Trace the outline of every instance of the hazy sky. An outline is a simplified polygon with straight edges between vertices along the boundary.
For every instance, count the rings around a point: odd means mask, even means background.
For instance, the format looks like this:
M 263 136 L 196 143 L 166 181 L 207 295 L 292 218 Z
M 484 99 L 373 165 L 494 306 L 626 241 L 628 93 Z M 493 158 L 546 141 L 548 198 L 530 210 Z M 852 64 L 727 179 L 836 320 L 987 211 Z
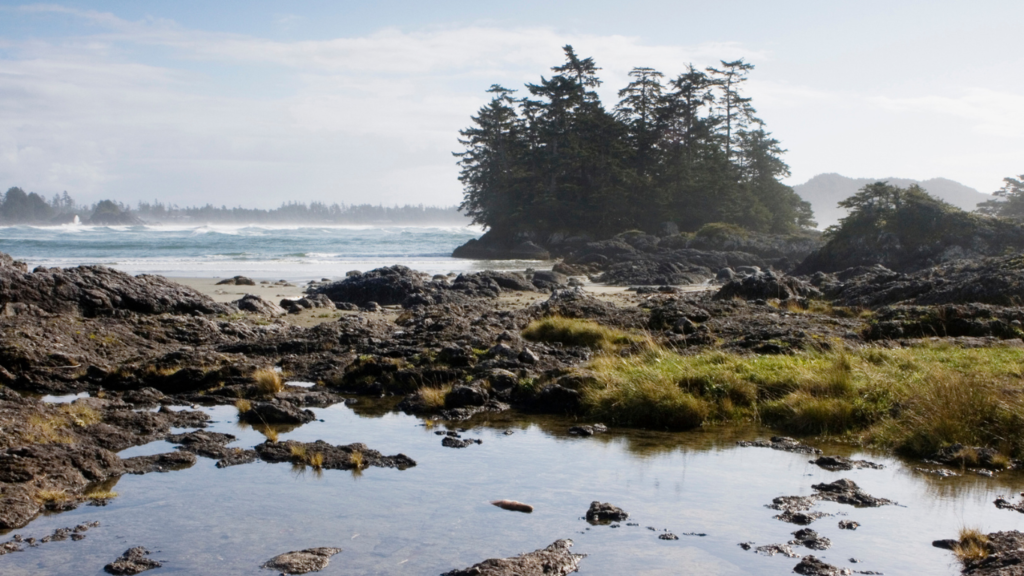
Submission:
M 561 45 L 568 43 L 603 67 L 601 97 L 610 108 L 631 66 L 652 66 L 673 77 L 689 62 L 701 67 L 741 56 L 756 65 L 747 91 L 768 127 L 787 149 L 793 185 L 825 171 L 856 177 L 951 178 L 988 193 L 999 187 L 1002 177 L 1024 173 L 1024 55 L 1018 38 L 1024 2 L 859 1 L 753 2 L 622 1 L 412 2 L 128 1 L 25 4 L 0 0 L 0 190 L 15 185 L 47 195 L 66 190 L 79 200 L 160 198 L 183 205 L 207 203 L 269 207 L 288 200 L 343 202 L 454 204 L 462 198 L 453 157 L 458 131 L 487 99 L 486 88 L 494 82 L 518 89 L 562 62 Z

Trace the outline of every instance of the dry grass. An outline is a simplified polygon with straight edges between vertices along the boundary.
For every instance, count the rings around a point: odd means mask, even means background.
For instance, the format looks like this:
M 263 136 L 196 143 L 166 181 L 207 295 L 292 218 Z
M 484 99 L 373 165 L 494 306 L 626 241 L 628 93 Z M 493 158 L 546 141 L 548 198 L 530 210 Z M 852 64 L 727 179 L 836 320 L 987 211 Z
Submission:
M 253 427 L 267 438 L 270 442 L 277 443 L 279 439 L 279 435 L 277 431 L 272 427 L 268 425 L 265 425 L 258 428 Z
M 309 456 L 308 460 L 308 464 L 315 469 L 322 469 L 324 459 L 323 454 L 319 452 L 315 452 Z
M 34 498 L 37 502 L 44 504 L 58 503 L 68 501 L 70 497 L 65 490 L 52 490 L 46 489 L 44 490 L 40 490 L 35 493 Z
M 273 396 L 280 392 L 285 388 L 281 374 L 271 368 L 263 368 L 255 371 L 252 376 L 260 393 L 265 396 Z
M 239 414 L 241 414 L 251 411 L 252 405 L 250 401 L 246 399 L 238 399 L 234 404 Z
M 70 417 L 70 422 L 75 426 L 82 427 L 101 422 L 102 420 L 101 415 L 95 410 L 83 404 L 76 402 L 66 404 L 61 404 L 59 410 Z
M 350 461 L 356 470 L 362 470 L 365 466 L 363 454 L 358 450 L 352 452 L 350 456 Z
M 291 445 L 290 450 L 291 454 L 294 459 L 300 462 L 305 463 L 307 459 L 307 451 L 304 445 Z
M 446 397 L 452 390 L 452 385 L 446 385 L 438 388 L 432 387 L 422 387 L 418 389 L 416 393 L 419 397 L 421 401 L 427 408 L 438 410 L 445 408 Z
M 953 548 L 953 552 L 962 563 L 966 563 L 984 559 L 989 555 L 988 544 L 988 537 L 978 529 L 972 528 L 962 527 L 959 532 L 958 542 Z
M 1009 348 L 965 349 L 949 347 L 924 347 L 894 350 L 872 349 L 846 350 L 839 345 L 828 351 L 810 351 L 787 355 L 749 356 L 712 350 L 687 357 L 654 345 L 631 355 L 602 354 L 589 363 L 597 379 L 580 390 L 586 411 L 609 423 L 653 428 L 686 429 L 712 422 L 741 419 L 760 421 L 788 432 L 840 436 L 848 440 L 892 448 L 913 455 L 928 455 L 951 443 L 998 448 L 1005 455 L 997 460 L 1008 463 L 1006 456 L 1024 457 L 1024 350 Z
M 119 496 L 119 494 L 115 492 L 107 490 L 95 490 L 84 495 L 83 498 L 90 500 L 107 500 L 115 498 Z
M 544 342 L 557 342 L 570 346 L 581 346 L 599 350 L 609 350 L 626 345 L 631 344 L 636 338 L 622 331 L 604 326 L 589 320 L 582 320 L 553 316 L 540 319 L 533 322 L 522 331 L 522 336 L 528 340 Z

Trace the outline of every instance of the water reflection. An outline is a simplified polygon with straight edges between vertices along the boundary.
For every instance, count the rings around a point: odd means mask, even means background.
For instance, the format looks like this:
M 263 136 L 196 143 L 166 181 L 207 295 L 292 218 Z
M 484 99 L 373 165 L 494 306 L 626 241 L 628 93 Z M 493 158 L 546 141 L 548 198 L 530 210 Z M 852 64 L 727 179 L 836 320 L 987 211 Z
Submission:
M 815 509 L 841 515 L 816 521 L 811 527 L 834 542 L 830 550 L 812 553 L 836 565 L 893 574 L 956 574 L 949 553 L 930 547 L 931 540 L 951 537 L 962 524 L 990 530 L 1024 529 L 1024 515 L 996 509 L 990 501 L 1022 479 L 1007 473 L 993 479 L 971 476 L 943 479 L 912 471 L 913 463 L 840 444 L 818 444 L 826 453 L 881 462 L 886 469 L 830 472 L 810 463 L 810 456 L 758 448 L 737 448 L 734 442 L 771 436 L 771 432 L 756 426 L 715 426 L 684 433 L 614 429 L 586 439 L 568 435 L 568 427 L 583 423 L 569 418 L 511 413 L 482 415 L 468 422 L 435 422 L 390 411 L 397 399 L 361 400 L 357 404 L 314 409 L 318 420 L 302 426 L 271 428 L 278 434 L 304 443 L 320 439 L 335 444 L 361 442 L 385 454 L 407 453 L 418 465 L 407 470 L 373 468 L 350 472 L 256 463 L 217 469 L 209 458 L 184 471 L 123 477 L 117 485 L 120 496 L 101 508 L 83 506 L 62 515 L 40 517 L 21 532 L 31 536 L 96 519 L 103 523 L 82 542 L 60 543 L 0 557 L 0 572 L 6 575 L 95 573 L 129 546 L 148 546 L 179 573 L 253 574 L 260 563 L 277 553 L 317 546 L 337 546 L 346 549 L 322 574 L 437 574 L 491 557 L 508 556 L 546 546 L 558 538 L 574 538 L 577 552 L 588 554 L 580 574 L 790 574 L 796 560 L 747 553 L 736 544 L 749 541 L 760 545 L 787 542 L 797 527 L 771 518 L 778 512 L 764 508 L 777 495 L 809 495 L 812 484 L 850 477 L 869 493 L 898 501 L 902 505 L 864 510 L 823 502 Z M 210 431 L 235 433 L 234 447 L 249 448 L 264 441 L 270 429 L 238 424 L 233 406 L 212 407 Z M 593 500 L 613 503 L 631 514 L 618 528 L 588 526 L 582 517 Z M 463 428 L 462 436 L 484 441 L 461 449 L 443 447 L 436 431 Z M 503 498 L 533 505 L 532 514 L 512 514 L 489 504 Z M 861 526 L 856 532 L 838 529 L 839 519 L 856 520 Z M 681 536 L 677 542 L 657 539 L 664 529 Z M 864 561 L 851 567 L 851 556 Z

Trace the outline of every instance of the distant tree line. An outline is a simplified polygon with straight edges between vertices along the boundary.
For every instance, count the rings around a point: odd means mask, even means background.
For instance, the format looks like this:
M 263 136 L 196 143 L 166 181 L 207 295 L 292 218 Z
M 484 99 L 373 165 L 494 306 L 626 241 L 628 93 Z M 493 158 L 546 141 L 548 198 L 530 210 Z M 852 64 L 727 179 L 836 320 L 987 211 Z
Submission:
M 66 192 L 47 200 L 37 193 L 27 193 L 19 187 L 12 187 L 0 197 L 0 224 L 58 224 L 70 222 L 78 215 L 82 222 L 87 222 L 96 214 L 130 213 L 148 223 L 219 223 L 242 224 L 366 224 L 381 223 L 415 225 L 439 224 L 456 225 L 467 225 L 467 217 L 459 213 L 457 207 L 443 207 L 412 205 L 390 207 L 366 204 L 356 205 L 288 202 L 275 209 L 257 209 L 207 205 L 199 207 L 183 207 L 158 201 L 138 203 L 134 209 L 121 202 L 105 200 L 92 204 L 79 204 Z
M 500 237 L 533 233 L 542 240 L 547 234 L 584 232 L 606 236 L 629 229 L 657 231 L 668 221 L 685 230 L 695 230 L 710 222 L 727 222 L 758 231 L 786 233 L 813 225 L 811 206 L 778 179 L 790 175 L 779 142 L 769 134 L 742 88 L 754 66 L 739 60 L 700 70 L 688 65 L 685 72 L 670 80 L 653 68 L 633 68 L 630 83 L 618 93 L 620 101 L 608 112 L 593 89 L 601 84 L 593 58 L 579 58 L 570 45 L 564 47 L 566 63 L 552 68 L 554 76 L 526 85 L 527 97 L 517 97 L 514 91 L 495 84 L 489 89 L 493 99 L 472 118 L 473 126 L 460 131 L 464 151 L 456 152 L 465 196 L 460 209 Z

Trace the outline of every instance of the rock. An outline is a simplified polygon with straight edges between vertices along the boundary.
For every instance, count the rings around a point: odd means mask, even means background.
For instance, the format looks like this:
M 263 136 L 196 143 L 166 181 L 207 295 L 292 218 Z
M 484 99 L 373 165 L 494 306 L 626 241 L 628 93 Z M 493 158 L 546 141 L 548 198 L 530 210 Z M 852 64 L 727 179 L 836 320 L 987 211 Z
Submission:
M 1024 499 L 1017 502 L 1013 502 L 1002 496 L 998 496 L 994 502 L 995 506 L 1000 509 L 1004 509 L 1013 510 L 1024 514 Z
M 363 307 L 371 301 L 384 306 L 401 304 L 412 295 L 423 292 L 425 280 L 422 274 L 400 265 L 376 269 L 362 274 L 348 276 L 343 280 L 316 287 L 309 292 L 312 295 L 323 294 L 333 301 L 350 303 Z
M 591 503 L 586 515 L 586 519 L 588 523 L 595 524 L 607 524 L 613 522 L 620 522 L 626 520 L 629 514 L 622 509 L 608 503 L 602 503 L 595 501 Z
M 792 570 L 796 573 L 808 576 L 845 576 L 853 573 L 848 569 L 835 567 L 819 560 L 814 555 L 809 555 L 804 557 L 798 565 Z
M 729 300 L 735 298 L 741 298 L 746 300 L 771 299 L 787 300 L 791 298 L 819 298 L 823 295 L 816 287 L 804 281 L 794 277 L 781 275 L 780 276 L 770 271 L 758 273 L 728 282 L 715 294 L 714 299 L 719 300 Z
M 820 536 L 817 532 L 809 528 L 805 528 L 792 533 L 795 539 L 790 544 L 798 544 L 814 550 L 825 550 L 831 547 L 831 542 L 828 538 Z
M 823 483 L 812 485 L 812 489 L 816 491 L 819 498 L 825 500 L 833 501 L 858 507 L 876 507 L 893 504 L 890 500 L 874 497 L 861 490 L 852 480 L 842 479 L 829 483 Z
M 838 456 L 822 456 L 810 462 L 824 469 L 833 471 L 858 469 L 862 468 L 879 469 L 884 469 L 884 466 L 864 460 L 853 460 Z
M 143 547 L 134 547 L 127 550 L 117 559 L 103 568 L 110 574 L 119 575 L 131 575 L 138 574 L 144 571 L 161 567 L 161 563 L 155 560 L 147 558 L 149 551 Z
M 522 512 L 527 513 L 532 513 L 534 509 L 533 506 L 513 500 L 497 500 L 489 502 L 493 505 L 505 510 Z
M 256 285 L 255 281 L 247 277 L 240 275 L 238 275 L 231 278 L 224 279 L 217 282 L 216 285 L 243 285 L 252 286 Z
M 286 313 L 285 309 L 275 303 L 267 301 L 258 295 L 246 294 L 240 299 L 231 303 L 240 310 L 253 313 L 270 316 L 280 316 Z
M 768 544 L 770 545 L 765 545 L 755 548 L 755 552 L 767 556 L 774 556 L 778 554 L 791 558 L 796 558 L 800 555 L 793 551 L 790 545 L 786 544 Z
M 535 271 L 532 278 L 532 283 L 538 290 L 547 291 L 564 287 L 568 281 L 568 277 L 563 274 L 553 271 Z
M 482 444 L 482 440 L 476 439 L 461 439 L 447 435 L 442 441 L 442 446 L 454 448 L 464 448 L 476 444 Z
M 10 304 L 21 304 L 26 310 L 37 309 L 47 313 L 81 315 L 89 317 L 107 316 L 121 311 L 148 315 L 168 313 L 186 314 L 197 313 L 201 314 L 228 313 L 233 308 L 216 302 L 197 291 L 170 281 L 160 276 L 146 275 L 133 276 L 102 266 L 84 266 L 63 269 L 55 268 L 26 273 L 16 266 L 0 266 L 0 308 Z
M 507 559 L 489 559 L 465 569 L 446 572 L 441 576 L 564 576 L 577 570 L 581 561 L 586 555 L 570 553 L 569 549 L 573 544 L 571 540 L 558 540 L 548 547 Z
M 262 564 L 261 568 L 276 570 L 286 574 L 302 574 L 320 571 L 328 565 L 331 557 L 341 552 L 341 548 L 320 547 L 290 552 L 278 555 Z
M 489 399 L 489 395 L 486 389 L 478 382 L 468 385 L 455 385 L 445 398 L 445 408 L 459 408 L 469 406 L 483 406 Z
M 579 409 L 580 403 L 580 395 L 578 391 L 566 388 L 557 384 L 548 384 L 540 390 L 534 399 L 533 406 L 540 408 L 547 412 L 559 412 L 570 413 L 575 412 Z
M 677 540 L 680 538 L 674 534 L 667 532 L 659 535 L 658 538 L 662 540 Z
M 814 454 L 821 454 L 821 450 L 801 443 L 792 438 L 786 437 L 776 436 L 767 441 L 762 440 L 752 441 L 738 441 L 737 445 L 743 447 L 765 447 L 790 452 Z
M 530 365 L 535 364 L 539 361 L 539 357 L 533 351 L 528 348 L 524 348 L 519 354 L 517 358 L 519 362 Z
M 607 432 L 607 427 L 602 424 L 596 424 L 592 425 L 586 425 L 569 427 L 568 434 L 582 436 L 586 437 L 596 435 L 594 434 Z
M 302 465 L 310 462 L 295 455 L 297 451 L 309 457 L 319 453 L 322 457 L 321 468 L 330 469 L 350 470 L 369 467 L 394 468 L 401 470 L 416 466 L 416 461 L 403 454 L 385 456 L 361 443 L 338 446 L 331 445 L 321 440 L 309 443 L 303 443 L 294 441 L 272 442 L 268 441 L 256 446 L 255 451 L 263 461 L 276 463 L 290 462 Z
M 289 403 L 278 400 L 267 402 L 252 402 L 250 410 L 238 415 L 240 421 L 256 424 L 305 424 L 316 419 L 315 413 L 308 409 L 302 410 Z
M 166 472 L 188 468 L 194 465 L 196 461 L 196 454 L 189 452 L 177 451 L 155 455 L 131 457 L 124 459 L 125 472 L 132 474 L 143 474 L 153 472 Z

